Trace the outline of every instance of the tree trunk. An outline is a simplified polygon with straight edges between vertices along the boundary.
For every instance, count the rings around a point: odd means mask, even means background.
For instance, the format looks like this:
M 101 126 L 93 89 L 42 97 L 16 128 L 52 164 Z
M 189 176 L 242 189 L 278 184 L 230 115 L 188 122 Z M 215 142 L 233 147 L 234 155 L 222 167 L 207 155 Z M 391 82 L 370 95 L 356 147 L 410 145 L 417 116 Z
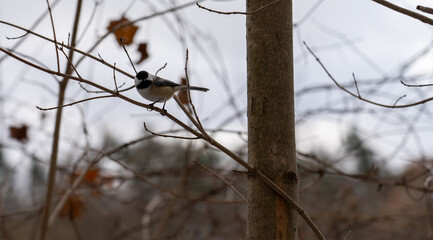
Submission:
M 298 179 L 296 163 L 293 74 L 292 0 L 281 0 L 268 6 L 253 14 L 247 15 L 246 25 L 247 29 L 247 67 L 248 89 L 248 134 L 249 138 L 248 153 L 248 159 L 252 166 L 266 175 L 280 186 L 294 199 L 298 200 Z M 248 182 L 248 215 L 247 238 L 256 240 L 267 239 L 280 239 L 295 240 L 297 235 L 297 212 L 271 189 L 254 176 L 250 176 Z M 253 12 L 273 0 L 247 0 L 247 12 Z

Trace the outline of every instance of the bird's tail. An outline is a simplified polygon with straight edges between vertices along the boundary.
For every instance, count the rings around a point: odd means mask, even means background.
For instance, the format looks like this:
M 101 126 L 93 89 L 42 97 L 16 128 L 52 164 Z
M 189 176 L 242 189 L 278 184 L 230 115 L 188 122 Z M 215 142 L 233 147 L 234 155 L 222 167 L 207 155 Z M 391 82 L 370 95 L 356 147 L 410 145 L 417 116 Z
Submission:
M 190 90 L 194 90 L 206 92 L 210 90 L 207 88 L 200 87 L 194 86 L 190 86 Z M 185 90 L 189 88 L 185 85 L 180 85 L 182 86 L 178 86 L 179 91 L 180 90 Z

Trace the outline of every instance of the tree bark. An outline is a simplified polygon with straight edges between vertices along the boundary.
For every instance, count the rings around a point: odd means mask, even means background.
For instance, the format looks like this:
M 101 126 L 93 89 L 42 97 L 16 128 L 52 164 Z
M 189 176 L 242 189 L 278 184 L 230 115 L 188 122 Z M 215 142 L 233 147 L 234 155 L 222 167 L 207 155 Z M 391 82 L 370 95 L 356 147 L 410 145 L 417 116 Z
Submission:
M 247 31 L 247 67 L 248 89 L 248 159 L 252 166 L 266 175 L 280 186 L 294 199 L 298 200 L 298 177 L 296 163 L 295 136 L 294 101 L 292 13 L 292 0 L 281 0 L 262 9 L 256 13 L 247 15 L 246 23 Z M 297 235 L 297 212 L 271 189 L 257 178 L 251 175 L 248 180 L 248 212 L 247 239 L 280 239 L 295 240 Z M 247 0 L 247 12 L 253 12 L 274 0 Z

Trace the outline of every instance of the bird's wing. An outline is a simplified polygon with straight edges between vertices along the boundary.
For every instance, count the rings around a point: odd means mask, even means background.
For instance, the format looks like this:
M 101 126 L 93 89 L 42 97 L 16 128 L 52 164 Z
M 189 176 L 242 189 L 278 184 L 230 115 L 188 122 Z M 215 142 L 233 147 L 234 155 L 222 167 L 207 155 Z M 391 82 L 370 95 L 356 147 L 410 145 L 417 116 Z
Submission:
M 153 82 L 154 85 L 157 86 L 169 86 L 173 87 L 180 86 L 180 85 L 176 83 L 162 78 L 156 77 L 156 78 Z

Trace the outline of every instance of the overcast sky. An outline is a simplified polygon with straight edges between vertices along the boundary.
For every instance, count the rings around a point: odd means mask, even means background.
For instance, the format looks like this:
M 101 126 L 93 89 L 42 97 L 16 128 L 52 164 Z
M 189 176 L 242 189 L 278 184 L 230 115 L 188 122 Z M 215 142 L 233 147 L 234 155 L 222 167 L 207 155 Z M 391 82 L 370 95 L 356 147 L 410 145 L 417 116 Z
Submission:
M 335 79 L 355 91 L 352 73 L 356 75 L 361 95 L 376 101 L 391 105 L 402 96 L 407 95 L 398 102 L 408 103 L 430 97 L 428 88 L 406 88 L 396 78 L 400 74 L 405 80 L 412 80 L 415 75 L 417 84 L 432 82 L 431 77 L 433 60 L 430 48 L 432 41 L 432 27 L 386 8 L 369 0 L 330 0 L 324 1 L 300 0 L 294 2 L 295 85 L 298 96 L 296 100 L 297 136 L 298 147 L 303 150 L 322 149 L 332 152 L 341 151 L 340 144 L 344 136 L 352 126 L 356 126 L 371 147 L 379 152 L 393 164 L 406 163 L 424 156 L 432 156 L 431 140 L 433 136 L 431 103 L 402 110 L 388 110 L 362 102 L 337 88 L 306 49 L 302 42 L 306 42 L 320 58 Z M 171 13 L 139 23 L 139 29 L 135 37 L 138 42 L 147 42 L 150 58 L 135 68 L 155 72 L 167 62 L 167 67 L 158 75 L 178 82 L 183 75 L 185 62 L 185 47 L 189 49 L 189 71 L 191 84 L 211 88 L 208 93 L 197 93 L 193 95 L 200 115 L 208 129 L 217 128 L 235 113 L 246 109 L 246 74 L 245 15 L 220 15 L 208 12 L 193 5 L 179 11 L 177 15 Z M 16 124 L 26 124 L 34 127 L 30 131 L 31 140 L 49 139 L 54 111 L 45 112 L 48 117 L 41 121 L 41 113 L 34 106 L 51 107 L 56 105 L 56 99 L 52 92 L 57 90 L 56 82 L 51 76 L 29 68 L 13 59 L 8 59 L 0 64 L 0 73 L 3 116 L 3 139 L 7 140 L 7 127 Z M 82 119 L 89 125 L 91 142 L 99 144 L 104 131 L 108 131 L 121 141 L 127 141 L 143 134 L 142 124 L 143 120 L 154 129 L 162 131 L 172 129 L 174 125 L 154 112 L 148 112 L 117 98 L 97 100 L 77 107 L 66 107 L 62 133 L 65 143 L 80 135 Z M 123 13 L 131 20 L 170 8 L 169 1 L 122 1 L 104 0 L 99 6 L 86 32 L 82 34 L 94 7 L 95 1 L 84 1 L 78 48 L 85 51 L 104 33 L 110 21 L 118 19 Z M 46 1 L 5 1 L 0 8 L 0 19 L 27 28 L 47 10 Z M 32 36 L 26 36 L 26 41 L 16 50 L 37 59 L 53 70 L 57 67 L 53 45 Z M 58 41 L 67 42 L 75 10 L 75 1 L 62 1 L 52 9 Z M 116 62 L 116 66 L 133 74 L 132 68 L 124 53 L 112 36 L 103 41 L 92 54 L 100 54 L 104 60 L 111 63 Z M 77 69 L 86 78 L 113 88 L 112 70 L 91 61 L 86 61 Z M 244 11 L 245 1 L 204 1 L 201 5 L 221 11 Z M 8 40 L 4 37 L 19 37 L 23 32 L 0 24 L 0 47 L 11 47 L 18 40 Z M 67 94 L 69 101 L 79 100 L 93 95 L 83 91 L 76 83 L 71 83 Z M 246 113 L 225 125 L 224 129 L 246 131 Z M 52 37 L 50 19 L 46 17 L 33 31 Z M 391 1 L 414 11 L 417 4 L 433 7 L 429 1 Z M 173 100 L 167 103 L 167 110 L 186 121 Z M 47 155 L 50 149 L 40 144 L 27 146 L 41 155 Z M 133 81 L 119 74 L 116 79 L 121 84 L 131 85 Z M 134 89 L 124 94 L 132 98 L 145 102 Z M 138 59 L 134 46 L 127 47 L 133 59 Z M 426 54 L 414 62 L 413 58 L 426 49 Z M 407 71 L 401 72 L 401 68 L 411 62 Z M 229 104 L 229 96 L 236 96 L 233 104 Z M 393 77 L 381 85 L 376 84 L 382 80 Z M 180 5 L 189 1 L 170 1 Z M 225 134 L 223 140 L 230 142 Z

